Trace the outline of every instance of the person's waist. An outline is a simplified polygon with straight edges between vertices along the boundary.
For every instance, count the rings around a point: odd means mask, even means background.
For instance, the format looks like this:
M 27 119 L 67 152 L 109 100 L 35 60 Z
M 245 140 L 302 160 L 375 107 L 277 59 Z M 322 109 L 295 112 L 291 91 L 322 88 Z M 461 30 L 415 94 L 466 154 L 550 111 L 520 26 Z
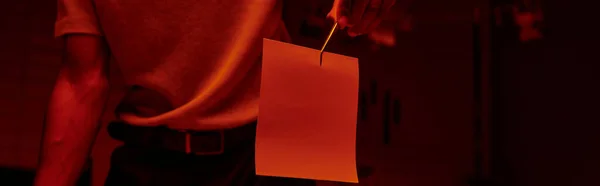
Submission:
M 177 116 L 166 119 L 159 123 L 148 123 L 131 121 L 127 120 L 132 116 L 136 118 L 149 119 L 165 114 L 169 111 L 161 112 L 155 112 L 154 109 L 141 106 L 129 105 L 127 106 L 131 109 L 119 109 L 115 110 L 115 116 L 124 123 L 129 123 L 138 126 L 152 127 L 160 125 L 168 128 L 174 130 L 206 131 L 225 130 L 242 126 L 256 120 L 257 116 L 253 117 L 234 117 L 220 113 L 205 114 L 207 113 L 189 113 L 182 116 Z M 124 116 L 131 116 L 129 117 L 122 117 Z
M 128 144 L 136 145 L 154 148 L 159 148 L 167 150 L 183 152 L 190 154 L 205 155 L 216 155 L 225 153 L 243 145 L 253 144 L 256 130 L 256 122 L 249 123 L 238 127 L 224 129 L 206 130 L 190 130 L 172 129 L 165 126 L 138 126 L 132 125 L 122 122 L 111 122 L 108 127 L 109 134 L 114 138 Z

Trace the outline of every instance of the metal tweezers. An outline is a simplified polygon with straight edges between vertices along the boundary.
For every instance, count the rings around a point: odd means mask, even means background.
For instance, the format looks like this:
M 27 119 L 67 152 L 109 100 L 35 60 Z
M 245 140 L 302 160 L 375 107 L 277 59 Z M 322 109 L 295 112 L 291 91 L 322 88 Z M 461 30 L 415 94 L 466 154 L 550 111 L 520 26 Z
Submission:
M 337 21 L 333 26 L 328 36 L 325 41 L 325 42 L 322 47 L 320 51 L 320 66 L 322 66 L 322 60 L 323 52 L 332 36 L 336 29 L 338 25 Z

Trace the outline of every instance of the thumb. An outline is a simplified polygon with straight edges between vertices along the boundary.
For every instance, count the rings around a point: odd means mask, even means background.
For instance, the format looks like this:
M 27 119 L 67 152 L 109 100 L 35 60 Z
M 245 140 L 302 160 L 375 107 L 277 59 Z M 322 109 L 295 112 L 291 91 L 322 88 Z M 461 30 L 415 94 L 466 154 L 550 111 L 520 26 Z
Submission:
M 336 22 L 343 28 L 347 25 L 348 19 L 346 15 L 347 15 L 350 0 L 334 0 L 334 2 L 332 8 L 328 14 L 327 13 L 327 18 L 328 18 Z

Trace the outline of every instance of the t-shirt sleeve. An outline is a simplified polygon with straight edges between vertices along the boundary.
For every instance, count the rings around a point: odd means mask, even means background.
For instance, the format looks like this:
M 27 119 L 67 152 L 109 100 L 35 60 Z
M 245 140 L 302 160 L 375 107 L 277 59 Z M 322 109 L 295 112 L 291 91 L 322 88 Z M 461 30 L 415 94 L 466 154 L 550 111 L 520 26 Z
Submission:
M 102 32 L 98 22 L 98 20 L 92 0 L 58 0 L 57 7 L 57 19 L 55 23 L 55 37 L 60 37 L 67 34 L 81 34 L 102 35 Z

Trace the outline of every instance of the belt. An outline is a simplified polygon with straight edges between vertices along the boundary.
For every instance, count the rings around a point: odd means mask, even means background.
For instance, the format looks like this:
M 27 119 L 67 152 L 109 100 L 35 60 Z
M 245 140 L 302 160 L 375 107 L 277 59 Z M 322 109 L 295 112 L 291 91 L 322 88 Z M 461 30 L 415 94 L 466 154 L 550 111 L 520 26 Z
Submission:
M 163 126 L 155 127 L 136 126 L 121 122 L 113 122 L 108 125 L 108 131 L 110 136 L 127 144 L 137 145 L 145 147 L 158 148 L 174 151 L 184 152 L 188 154 L 201 155 L 219 155 L 232 150 L 243 145 L 253 144 L 255 137 L 256 127 L 256 123 L 249 124 L 235 128 L 222 130 L 204 131 L 183 131 L 171 129 Z

